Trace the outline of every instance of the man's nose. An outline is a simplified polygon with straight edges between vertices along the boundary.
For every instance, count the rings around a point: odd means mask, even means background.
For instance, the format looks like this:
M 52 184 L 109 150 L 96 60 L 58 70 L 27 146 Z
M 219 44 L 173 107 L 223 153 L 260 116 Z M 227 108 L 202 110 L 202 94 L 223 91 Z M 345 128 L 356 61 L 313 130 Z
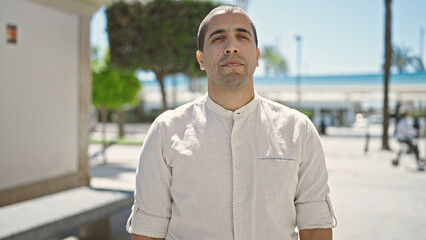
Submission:
M 224 51 L 224 54 L 227 55 L 235 54 L 239 54 L 239 50 L 237 46 L 236 46 L 234 41 L 230 40 L 227 45 Z

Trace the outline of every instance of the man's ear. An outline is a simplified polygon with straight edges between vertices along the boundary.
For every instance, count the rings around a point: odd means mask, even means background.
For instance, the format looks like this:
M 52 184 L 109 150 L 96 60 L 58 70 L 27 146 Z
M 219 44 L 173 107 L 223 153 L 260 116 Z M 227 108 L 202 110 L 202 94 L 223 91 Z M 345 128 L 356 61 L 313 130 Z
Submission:
M 261 55 L 260 50 L 261 49 L 257 48 L 257 66 L 259 66 L 259 60 Z
M 197 50 L 196 54 L 197 60 L 200 66 L 201 71 L 202 70 L 205 70 L 204 66 L 203 57 L 203 53 L 199 50 Z

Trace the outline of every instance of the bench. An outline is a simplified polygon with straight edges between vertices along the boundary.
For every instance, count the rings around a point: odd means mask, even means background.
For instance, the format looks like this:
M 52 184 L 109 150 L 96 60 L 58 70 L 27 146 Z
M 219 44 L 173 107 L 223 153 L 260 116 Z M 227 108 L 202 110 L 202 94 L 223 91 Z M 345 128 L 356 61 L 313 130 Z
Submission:
M 77 188 L 10 205 L 6 206 L 0 208 L 0 239 L 29 239 L 33 240 L 42 239 L 47 239 L 64 233 L 72 229 L 79 228 L 80 239 L 110 239 L 111 236 L 108 216 L 113 213 L 121 209 L 129 207 L 133 204 L 133 195 L 124 193 L 104 190 L 97 190 L 87 187 Z

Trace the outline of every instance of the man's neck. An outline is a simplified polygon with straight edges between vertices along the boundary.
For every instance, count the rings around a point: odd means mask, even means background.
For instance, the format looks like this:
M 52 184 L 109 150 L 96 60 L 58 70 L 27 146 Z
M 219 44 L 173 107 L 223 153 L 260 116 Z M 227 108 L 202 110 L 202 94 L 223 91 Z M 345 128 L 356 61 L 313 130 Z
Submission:
M 208 92 L 209 96 L 213 101 L 227 110 L 234 111 L 244 106 L 254 99 L 254 91 L 253 82 L 247 83 L 249 84 L 242 89 L 238 90 L 225 90 L 209 82 L 208 87 Z

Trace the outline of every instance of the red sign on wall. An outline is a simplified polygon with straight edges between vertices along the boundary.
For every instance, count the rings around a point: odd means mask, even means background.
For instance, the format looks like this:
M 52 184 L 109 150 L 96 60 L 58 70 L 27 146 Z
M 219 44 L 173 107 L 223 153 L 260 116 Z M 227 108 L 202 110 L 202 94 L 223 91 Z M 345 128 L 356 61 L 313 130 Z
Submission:
M 7 27 L 7 42 L 12 44 L 16 44 L 17 42 L 17 27 L 16 25 L 8 24 Z

